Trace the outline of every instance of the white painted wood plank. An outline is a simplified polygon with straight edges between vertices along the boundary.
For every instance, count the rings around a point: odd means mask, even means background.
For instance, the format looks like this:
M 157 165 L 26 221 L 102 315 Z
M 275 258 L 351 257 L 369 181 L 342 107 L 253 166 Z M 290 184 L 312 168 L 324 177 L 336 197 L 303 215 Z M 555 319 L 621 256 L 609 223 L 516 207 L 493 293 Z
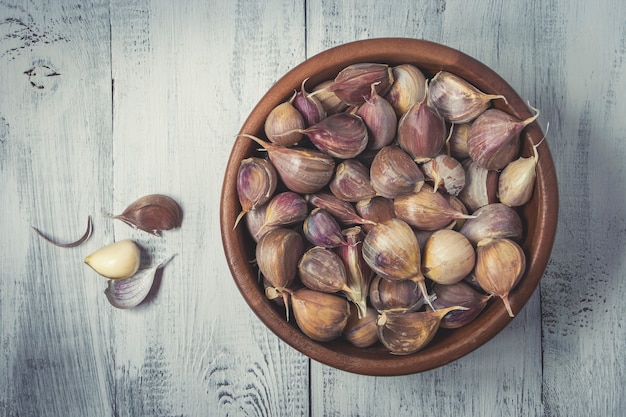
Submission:
M 302 11 L 287 1 L 224 3 L 193 1 L 178 3 L 139 1 L 113 1 L 112 6 L 112 45 L 113 77 L 115 81 L 114 108 L 115 207 L 118 211 L 139 195 L 155 192 L 169 194 L 180 202 L 184 211 L 182 229 L 164 233 L 162 240 L 134 231 L 121 224 L 115 229 L 116 237 L 130 236 L 140 241 L 155 261 L 173 252 L 180 253 L 165 269 L 159 290 L 152 303 L 132 312 L 112 312 L 113 340 L 111 345 L 116 359 L 115 389 L 119 415 L 205 415 L 209 410 L 211 415 L 308 415 L 308 360 L 275 337 L 253 315 L 236 288 L 225 261 L 219 230 L 219 199 L 223 172 L 236 134 L 251 109 L 279 75 L 303 59 Z
M 94 216 L 95 235 L 106 235 L 108 228 L 100 215 L 112 175 L 108 6 L 108 2 L 41 2 L 25 4 L 21 1 L 2 1 L 0 5 L 0 64 L 1 68 L 0 123 L 2 134 L 0 145 L 0 187 L 2 214 L 0 221 L 0 263 L 4 266 L 0 276 L 1 333 L 2 359 L 0 363 L 0 414 L 8 416 L 25 415 L 47 416 L 112 414 L 112 402 L 108 382 L 112 368 L 107 346 L 108 328 L 102 326 L 99 308 L 103 306 L 101 282 L 94 280 L 83 261 L 95 241 L 71 250 L 54 247 L 35 235 L 30 226 L 36 226 L 55 238 L 67 242 L 78 238 L 85 230 L 88 215 Z

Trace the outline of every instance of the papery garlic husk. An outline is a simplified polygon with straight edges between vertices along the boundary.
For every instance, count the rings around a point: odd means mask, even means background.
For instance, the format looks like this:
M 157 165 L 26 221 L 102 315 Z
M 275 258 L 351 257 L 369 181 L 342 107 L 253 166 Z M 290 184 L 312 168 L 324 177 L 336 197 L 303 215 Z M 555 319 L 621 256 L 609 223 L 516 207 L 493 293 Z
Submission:
M 262 236 L 256 246 L 256 261 L 261 274 L 270 282 L 272 286 L 278 289 L 283 289 L 289 287 L 296 277 L 299 262 L 304 252 L 304 244 L 303 239 L 300 234 L 292 230 L 284 228 L 278 228 L 269 231 Z
M 502 171 L 499 176 L 498 183 L 498 197 L 501 203 L 514 207 L 522 206 L 528 202 L 532 196 L 536 179 L 536 167 L 538 160 L 537 144 L 533 146 L 533 156 L 527 157 L 521 157 L 507 165 Z
M 452 207 L 446 197 L 439 192 L 434 192 L 432 186 L 425 184 L 419 192 L 409 194 L 398 197 L 394 200 L 394 209 L 396 217 L 419 229 L 426 230 L 435 230 L 440 229 L 446 226 L 453 220 L 458 218 L 463 219 L 472 218 L 472 215 L 468 215 Z
M 264 229 L 279 226 L 286 226 L 298 223 L 304 220 L 307 216 L 309 212 L 307 202 L 300 194 L 290 191 L 287 191 L 275 194 L 267 204 L 264 223 L 257 232 L 257 234 L 264 233 Z
M 378 342 L 377 324 L 378 312 L 374 309 L 370 307 L 367 308 L 365 316 L 360 319 L 356 306 L 352 305 L 350 307 L 350 314 L 342 335 L 348 342 L 357 347 L 363 348 L 370 347 Z
M 464 224 L 459 231 L 462 234 L 475 246 L 483 239 L 494 238 L 507 238 L 517 242 L 521 242 L 523 235 L 523 229 L 521 217 L 514 209 L 501 203 L 494 203 L 482 207 L 474 212 L 474 218 L 466 220 Z
M 367 234 L 363 242 L 362 255 L 365 261 L 375 273 L 388 280 L 404 280 L 409 279 L 415 281 L 427 302 L 429 301 L 425 280 L 420 268 L 421 262 L 421 256 L 419 244 L 412 228 L 405 222 L 399 219 L 391 219 L 375 225 Z
M 127 309 L 135 307 L 145 300 L 149 293 L 153 285 L 157 272 L 163 268 L 175 255 L 173 255 L 154 267 L 139 270 L 129 278 L 121 279 L 109 280 L 107 287 L 104 292 L 110 304 L 119 309 Z
M 479 166 L 478 164 L 470 159 L 466 159 L 462 164 L 466 175 L 464 188 L 459 192 L 458 196 L 470 212 L 472 212 L 488 204 L 497 202 L 497 188 L 499 173 L 493 170 L 488 170 Z
M 314 208 L 304 220 L 303 227 L 304 236 L 308 241 L 314 245 L 329 248 L 333 248 L 346 243 L 341 232 L 341 228 L 339 224 L 332 215 L 325 210 L 320 208 Z
M 339 113 L 328 116 L 317 123 L 301 131 L 303 134 L 307 135 L 314 146 L 324 153 L 336 158 L 347 159 L 355 157 L 359 154 L 366 148 L 368 141 L 368 131 L 363 119 L 356 115 L 348 113 Z
M 105 246 L 88 255 L 85 259 L 84 262 L 100 275 L 112 279 L 124 279 L 130 277 L 136 273 L 140 265 L 140 248 L 133 240 L 125 239 Z
M 413 312 L 397 313 L 384 312 L 379 315 L 377 322 L 379 339 L 386 348 L 393 354 L 402 355 L 406 355 L 414 353 L 423 348 L 431 342 L 439 328 L 442 317 L 452 311 L 466 308 L 461 306 L 454 306 L 445 309 L 441 309 L 433 311 Z
M 369 292 L 369 298 L 371 306 L 379 312 L 385 311 L 390 312 L 399 312 L 416 311 L 426 304 L 423 295 L 416 282 L 409 280 L 392 281 L 385 279 L 376 274 L 370 285 Z
M 473 121 L 467 141 L 469 156 L 480 166 L 489 170 L 499 170 L 518 157 L 520 146 L 520 133 L 526 126 L 534 121 L 539 116 L 540 112 L 536 109 L 535 115 L 524 120 L 518 119 L 501 110 L 495 109 L 488 109 Z
M 370 168 L 370 183 L 378 195 L 391 199 L 420 190 L 424 183 L 424 174 L 420 168 L 405 151 L 396 145 L 390 145 L 382 148 L 375 157 Z
M 455 196 L 459 194 L 464 187 L 466 178 L 465 170 L 460 162 L 451 156 L 445 154 L 441 154 L 422 164 L 421 168 L 426 178 L 432 181 L 434 191 L 437 191 L 441 186 L 447 194 Z
M 308 78 L 302 81 L 300 92 L 299 90 L 293 99 L 293 105 L 301 114 L 304 120 L 304 126 L 308 127 L 317 123 L 327 117 L 326 111 L 318 98 L 306 91 L 305 84 Z M 297 126 L 293 129 L 299 129 Z
M 456 124 L 452 125 L 449 137 L 447 143 L 448 150 L 450 155 L 459 161 L 463 161 L 469 157 L 469 153 L 467 145 L 467 140 L 471 127 L 471 123 L 463 123 L 461 124 Z
M 524 274 L 526 266 L 526 257 L 521 247 L 516 243 L 509 239 L 502 238 L 500 239 L 484 239 L 479 242 L 476 251 L 477 257 L 476 261 L 475 276 L 480 286 L 488 293 L 500 297 L 503 302 L 510 317 L 515 317 L 508 298 L 510 292 L 517 284 Z
M 358 201 L 355 206 L 357 213 L 361 215 L 365 219 L 366 219 L 372 222 L 364 225 L 363 223 L 362 228 L 367 232 L 377 223 L 396 217 L 395 214 L 392 200 L 381 196 L 377 196 L 370 199 L 362 200 Z
M 393 107 L 398 118 L 401 118 L 412 105 L 423 100 L 425 95 L 426 79 L 425 75 L 416 67 L 410 64 L 401 64 L 396 66 L 392 67 L 392 73 L 394 78 L 394 82 L 385 96 L 387 100 Z
M 321 83 L 314 87 L 312 94 L 322 105 L 327 115 L 335 114 L 343 111 L 349 106 L 341 100 L 336 94 L 328 89 L 329 86 L 333 84 L 334 80 L 328 80 Z
M 351 203 L 342 200 L 338 198 L 331 193 L 323 191 L 320 192 L 306 195 L 305 200 L 315 207 L 324 209 L 333 216 L 340 225 L 347 225 L 364 224 L 373 225 L 375 222 L 362 217 L 357 213 L 355 208 Z
M 271 163 L 267 160 L 261 158 L 251 157 L 241 161 L 238 171 L 237 178 L 237 191 L 242 210 L 236 219 L 234 227 L 236 227 L 239 222 L 244 215 L 269 201 L 276 189 L 278 178 L 276 171 Z
M 328 184 L 334 173 L 335 169 L 335 162 L 332 157 L 320 151 L 306 148 L 285 147 L 273 144 L 262 140 L 254 136 L 246 134 L 239 135 L 245 137 L 252 139 L 260 145 L 268 152 L 269 158 L 285 186 L 292 191 L 302 194 L 314 193 L 320 190 Z
M 354 203 L 374 197 L 376 193 L 370 182 L 370 176 L 369 169 L 363 164 L 355 159 L 347 159 L 337 165 L 334 175 L 329 184 L 330 192 L 341 200 Z
M 422 273 L 433 282 L 441 284 L 453 284 L 462 280 L 473 270 L 475 263 L 475 252 L 474 248 L 467 238 L 457 231 L 446 229 L 442 229 L 434 232 L 427 240 L 423 250 L 422 261 Z
M 399 146 L 413 158 L 418 163 L 422 163 L 427 161 L 440 153 L 447 139 L 447 131 L 444 119 L 440 116 L 436 110 L 427 104 L 428 98 L 428 88 L 423 100 L 411 106 L 407 112 L 403 115 L 398 124 L 397 141 Z
M 451 285 L 435 284 L 431 289 L 434 296 L 433 306 L 437 309 L 441 309 L 453 306 L 462 306 L 467 308 L 467 310 L 455 310 L 450 312 L 443 317 L 440 324 L 440 328 L 454 329 L 465 325 L 472 321 L 482 312 L 491 296 L 479 293 L 469 285 L 462 281 Z
M 393 82 L 393 74 L 391 69 L 388 65 L 379 63 L 357 63 L 344 68 L 336 76 L 333 83 L 327 88 L 336 94 L 341 100 L 349 105 L 357 106 L 363 103 L 370 95 L 372 84 L 376 84 L 376 90 L 379 95 L 384 96 L 388 91 Z
M 303 134 L 299 131 L 305 128 L 305 121 L 301 113 L 293 105 L 293 101 L 297 93 L 293 93 L 295 94 L 287 101 L 280 104 L 272 109 L 265 120 L 264 127 L 264 131 L 268 139 L 273 143 L 282 146 L 291 146 L 297 144 L 302 138 Z
M 329 249 L 320 246 L 316 246 L 306 251 L 298 263 L 298 275 L 301 281 L 307 288 L 321 292 L 334 293 L 341 291 L 351 292 L 347 285 L 348 279 L 347 273 L 342 259 L 336 253 Z
M 337 253 L 344 263 L 348 278 L 347 285 L 351 291 L 344 291 L 347 297 L 358 309 L 359 317 L 363 317 L 366 312 L 368 291 L 370 283 L 373 277 L 373 272 L 369 266 L 364 260 L 362 250 L 364 235 L 361 228 L 358 225 L 341 231 L 347 243 L 335 249 Z
M 310 338 L 316 341 L 323 342 L 327 342 L 335 339 L 341 335 L 346 325 L 350 312 L 350 306 L 347 300 L 337 295 L 312 290 L 307 288 L 304 288 L 290 293 L 291 305 L 296 322 L 301 331 Z
M 501 95 L 491 95 L 483 92 L 461 77 L 446 71 L 439 71 L 431 80 L 429 84 L 429 98 L 430 102 L 446 120 L 452 123 L 466 123 L 471 121 L 488 109 L 492 100 L 499 99 L 503 99 L 506 103 L 506 98 Z
M 111 216 L 115 219 L 118 219 L 131 226 L 157 236 L 164 230 L 170 230 L 181 226 L 183 214 L 180 205 L 172 198 L 162 194 L 152 194 L 141 197 L 132 203 L 119 215 Z
M 394 110 L 390 103 L 384 98 L 377 94 L 375 84 L 372 84 L 370 97 L 357 109 L 356 115 L 362 118 L 367 128 L 368 136 L 367 149 L 377 150 L 392 143 L 396 134 L 398 121 Z

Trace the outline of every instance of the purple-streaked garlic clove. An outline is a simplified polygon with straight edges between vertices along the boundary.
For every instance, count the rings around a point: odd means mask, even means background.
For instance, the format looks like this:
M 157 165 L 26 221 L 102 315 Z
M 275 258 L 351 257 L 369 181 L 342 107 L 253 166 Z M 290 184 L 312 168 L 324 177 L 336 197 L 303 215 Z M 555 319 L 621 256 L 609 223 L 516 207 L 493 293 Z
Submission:
M 440 327 L 450 329 L 458 328 L 467 324 L 475 319 L 485 307 L 492 296 L 480 293 L 463 281 L 457 283 L 448 285 L 436 284 L 430 289 L 435 296 L 433 303 L 434 309 L 441 309 L 453 306 L 462 306 L 467 308 L 467 310 L 454 310 L 445 315 L 440 323 Z
M 282 103 L 272 109 L 265 120 L 264 127 L 264 131 L 268 139 L 274 144 L 282 146 L 291 146 L 296 144 L 301 140 L 303 135 L 299 130 L 305 129 L 305 121 L 301 113 L 294 107 L 293 102 L 296 95 L 295 93 L 289 100 Z
M 304 120 L 304 127 L 306 128 L 319 122 L 327 116 L 325 109 L 319 99 L 306 91 L 305 84 L 308 78 L 302 81 L 300 92 L 299 90 L 293 99 L 293 105 L 301 114 Z
M 330 192 L 341 200 L 355 203 L 359 201 L 368 199 L 376 196 L 376 192 L 372 186 L 370 180 L 370 176 L 369 169 L 362 163 L 355 159 L 347 159 L 338 164 L 334 175 L 329 184 Z
M 384 98 L 377 94 L 375 84 L 372 84 L 370 97 L 357 109 L 356 115 L 362 118 L 367 128 L 368 136 L 367 149 L 377 150 L 392 143 L 395 138 L 397 130 L 397 118 L 394 110 L 390 103 Z
M 321 208 L 314 208 L 307 216 L 304 220 L 303 227 L 303 232 L 306 239 L 314 245 L 329 248 L 334 248 L 346 243 L 342 233 L 341 227 L 334 217 L 327 211 Z
M 466 220 L 464 224 L 459 231 L 462 234 L 475 246 L 483 239 L 492 238 L 507 238 L 520 243 L 523 236 L 523 227 L 520 215 L 512 208 L 501 203 L 493 203 L 482 207 L 473 213 L 474 218 Z
M 358 155 L 366 148 L 368 141 L 368 133 L 366 125 L 361 117 L 348 113 L 337 113 L 327 117 L 315 124 L 302 131 L 319 150 L 326 154 L 336 158 L 345 159 L 353 158 Z
M 353 205 L 349 202 L 339 199 L 331 193 L 323 191 L 320 192 L 306 195 L 305 198 L 309 203 L 315 207 L 322 208 L 329 212 L 337 221 L 341 225 L 345 226 L 359 224 L 373 225 L 375 222 L 364 218 L 359 215 Z
M 264 229 L 279 226 L 286 226 L 298 223 L 304 220 L 308 214 L 308 206 L 306 200 L 299 194 L 289 191 L 275 194 L 268 203 L 265 214 L 265 219 L 264 223 L 257 232 L 257 238 L 259 233 L 264 233 Z
M 363 103 L 370 94 L 372 84 L 376 83 L 376 90 L 379 95 L 384 96 L 387 92 L 393 83 L 393 74 L 391 69 L 388 65 L 379 63 L 359 63 L 350 65 L 339 72 L 332 83 L 326 88 L 335 93 L 345 104 L 357 106 Z
M 372 281 L 369 292 L 370 305 L 378 311 L 400 312 L 415 311 L 421 308 L 425 304 L 425 300 L 421 291 L 418 286 L 414 281 L 410 280 L 393 281 L 385 279 L 377 274 Z
M 254 157 L 250 157 L 241 161 L 238 171 L 237 178 L 237 191 L 242 210 L 236 219 L 234 227 L 236 227 L 239 222 L 244 215 L 269 201 L 273 195 L 276 189 L 278 178 L 276 171 L 271 163 L 265 159 Z
M 390 145 L 382 148 L 377 154 L 372 162 L 370 169 L 370 183 L 378 195 L 391 199 L 420 190 L 424 183 L 424 174 L 420 168 L 405 151 L 395 145 Z
M 412 105 L 423 100 L 425 94 L 426 78 L 422 71 L 413 65 L 409 64 L 402 64 L 392 67 L 392 73 L 394 78 L 394 82 L 385 96 L 394 109 L 397 117 L 401 118 Z

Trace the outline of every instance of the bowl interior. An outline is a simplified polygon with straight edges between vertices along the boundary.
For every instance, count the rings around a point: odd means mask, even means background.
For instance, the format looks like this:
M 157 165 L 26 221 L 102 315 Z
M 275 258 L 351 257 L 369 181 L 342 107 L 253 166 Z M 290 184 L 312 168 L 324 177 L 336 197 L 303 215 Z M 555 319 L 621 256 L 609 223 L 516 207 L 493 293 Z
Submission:
M 241 209 L 236 190 L 236 179 L 239 161 L 256 153 L 258 146 L 248 138 L 236 138 L 225 173 L 220 210 L 222 239 L 228 264 L 236 284 L 245 300 L 264 324 L 289 345 L 316 361 L 350 372 L 371 375 L 399 375 L 420 372 L 442 366 L 474 350 L 492 338 L 511 321 L 501 301 L 493 300 L 477 318 L 466 326 L 453 330 L 440 330 L 435 338 L 425 349 L 407 356 L 392 355 L 380 344 L 371 348 L 358 348 L 341 339 L 326 343 L 315 342 L 300 332 L 293 320 L 286 322 L 283 309 L 267 299 L 259 284 L 257 272 L 249 261 L 254 259 L 254 242 L 243 224 L 233 230 L 235 219 Z M 239 132 L 264 137 L 263 124 L 270 110 L 290 97 L 307 77 L 307 87 L 335 77 L 343 67 L 360 62 L 378 62 L 393 65 L 409 63 L 419 67 L 428 78 L 441 70 L 456 73 L 486 93 L 505 95 L 508 103 L 497 99 L 493 105 L 523 120 L 532 116 L 524 102 L 502 78 L 483 64 L 469 56 L 451 48 L 427 41 L 401 38 L 380 38 L 349 43 L 325 51 L 305 61 L 283 76 L 265 95 L 255 107 Z M 522 245 L 527 257 L 527 268 L 524 276 L 510 295 L 510 302 L 514 312 L 518 313 L 536 288 L 548 262 L 555 236 L 558 208 L 558 194 L 555 170 L 548 145 L 545 140 L 538 148 L 539 157 L 535 190 L 531 201 L 519 210 L 525 229 L 525 237 Z M 522 156 L 532 155 L 532 145 L 540 142 L 544 136 L 537 123 L 533 122 L 522 133 Z

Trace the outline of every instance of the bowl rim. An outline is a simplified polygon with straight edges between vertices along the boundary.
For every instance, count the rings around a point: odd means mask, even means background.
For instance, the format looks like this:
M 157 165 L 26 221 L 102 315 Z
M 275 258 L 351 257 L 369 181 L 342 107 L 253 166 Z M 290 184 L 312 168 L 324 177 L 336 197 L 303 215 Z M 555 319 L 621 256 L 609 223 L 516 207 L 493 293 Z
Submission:
M 358 374 L 380 376 L 395 376 L 424 372 L 447 364 L 473 351 L 490 340 L 512 321 L 501 302 L 491 303 L 476 320 L 454 331 L 443 330 L 427 347 L 413 354 L 404 356 L 380 353 L 380 349 L 356 348 L 341 340 L 324 343 L 316 342 L 304 335 L 292 321 L 288 322 L 275 304 L 266 298 L 258 282 L 258 278 L 247 258 L 251 254 L 245 243 L 244 227 L 233 228 L 234 220 L 241 209 L 236 190 L 236 176 L 240 161 L 252 152 L 255 146 L 250 139 L 236 137 L 225 171 L 220 204 L 220 223 L 223 248 L 231 274 L 240 293 L 259 319 L 284 342 L 314 360 L 341 370 Z M 262 128 L 267 111 L 290 97 L 306 78 L 310 78 L 311 85 L 333 77 L 342 67 L 359 62 L 379 62 L 391 64 L 410 63 L 424 71 L 428 78 L 440 70 L 450 71 L 469 80 L 478 88 L 487 93 L 504 95 L 508 102 L 493 104 L 518 118 L 525 119 L 532 115 L 515 90 L 494 71 L 476 59 L 451 47 L 421 39 L 388 37 L 353 41 L 336 46 L 321 52 L 304 61 L 283 75 L 263 96 L 249 114 L 239 133 L 257 134 Z M 531 202 L 521 209 L 526 235 L 522 246 L 527 257 L 526 273 L 508 297 L 516 316 L 532 295 L 544 272 L 550 257 L 556 233 L 558 210 L 558 189 L 555 166 L 546 140 L 538 146 L 537 181 Z M 522 136 L 522 155 L 530 156 L 533 146 L 545 137 L 536 121 L 526 127 Z

